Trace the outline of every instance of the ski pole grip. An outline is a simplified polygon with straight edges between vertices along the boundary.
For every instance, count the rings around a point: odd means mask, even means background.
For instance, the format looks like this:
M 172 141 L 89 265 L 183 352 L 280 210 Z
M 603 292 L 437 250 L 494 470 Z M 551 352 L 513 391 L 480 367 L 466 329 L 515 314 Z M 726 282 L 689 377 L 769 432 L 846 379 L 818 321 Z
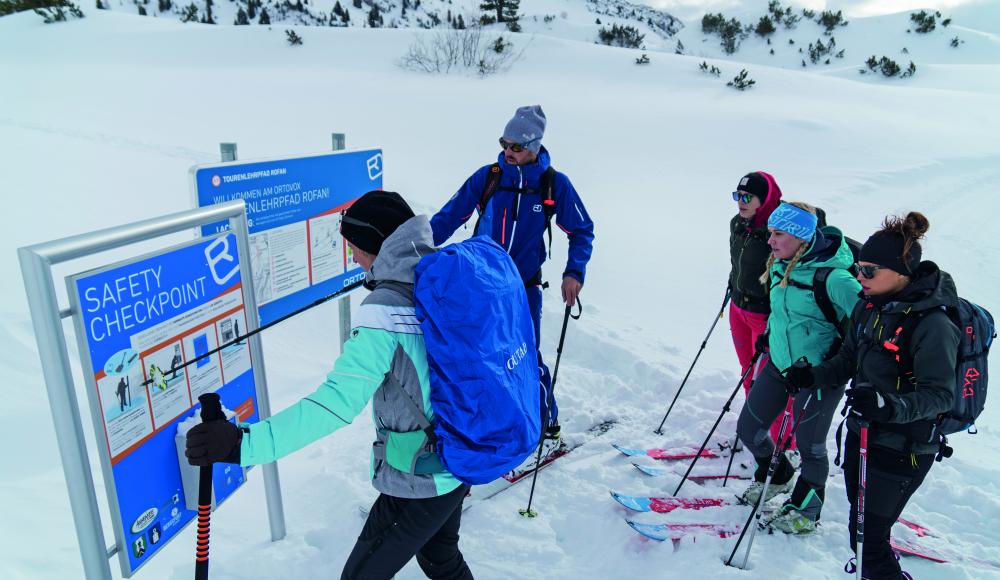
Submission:
M 220 398 L 216 392 L 201 394 L 198 399 L 202 407 L 200 415 L 202 422 L 225 420 L 225 415 L 222 410 Z
M 207 580 L 209 564 L 210 522 L 212 503 L 212 465 L 200 467 L 199 480 L 197 530 L 195 580 Z M 201 415 L 202 422 L 225 420 L 225 416 L 222 410 L 219 394 L 215 393 L 206 393 L 199 396 L 199 402 L 202 406 Z

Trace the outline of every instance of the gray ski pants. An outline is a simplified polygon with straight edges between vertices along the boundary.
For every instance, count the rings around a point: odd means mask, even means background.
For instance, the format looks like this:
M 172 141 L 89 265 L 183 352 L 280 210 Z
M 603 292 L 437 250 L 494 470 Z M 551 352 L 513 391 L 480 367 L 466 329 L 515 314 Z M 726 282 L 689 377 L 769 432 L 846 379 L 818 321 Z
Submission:
M 824 487 L 829 473 L 829 461 L 826 443 L 831 424 L 843 397 L 845 385 L 801 391 L 795 395 L 793 416 L 789 418 L 785 428 L 785 438 L 792 427 L 795 417 L 802 416 L 803 408 L 809 396 L 813 395 L 795 434 L 798 448 L 801 455 L 801 477 L 814 487 Z M 785 409 L 787 402 L 786 380 L 768 359 L 749 392 L 747 400 L 739 417 L 737 429 L 738 437 L 757 459 L 769 458 L 773 454 L 775 445 L 768 432 L 770 425 Z

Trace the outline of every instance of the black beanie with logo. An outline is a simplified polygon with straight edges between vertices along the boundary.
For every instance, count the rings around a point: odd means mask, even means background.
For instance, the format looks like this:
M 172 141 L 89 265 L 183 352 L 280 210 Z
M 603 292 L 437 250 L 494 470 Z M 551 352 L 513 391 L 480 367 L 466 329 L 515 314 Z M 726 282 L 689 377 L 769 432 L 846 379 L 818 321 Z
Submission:
M 767 180 L 758 173 L 754 172 L 746 175 L 741 179 L 737 187 L 737 191 L 742 191 L 750 194 L 758 198 L 762 205 L 767 199 L 769 188 Z
M 341 234 L 350 242 L 363 251 L 374 255 L 378 254 L 384 242 L 397 228 L 415 215 L 411 208 L 397 192 L 374 190 L 366 193 L 357 200 L 345 211 L 341 224 Z

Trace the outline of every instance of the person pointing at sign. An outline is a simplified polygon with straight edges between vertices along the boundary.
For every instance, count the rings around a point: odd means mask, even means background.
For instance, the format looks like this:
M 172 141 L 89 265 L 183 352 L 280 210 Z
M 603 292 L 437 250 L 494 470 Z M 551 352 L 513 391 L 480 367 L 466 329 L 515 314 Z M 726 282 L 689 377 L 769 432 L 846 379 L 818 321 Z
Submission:
M 431 418 L 429 375 L 426 351 L 414 310 L 413 289 L 415 268 L 421 257 L 435 252 L 428 217 L 416 215 L 398 193 L 374 190 L 359 198 L 345 213 L 340 230 L 374 288 L 358 310 L 352 335 L 325 381 L 315 391 L 292 406 L 257 424 L 238 427 L 226 421 L 202 423 L 189 430 L 186 453 L 190 463 L 198 466 L 221 462 L 256 465 L 275 461 L 349 424 L 373 400 L 373 418 L 379 428 L 372 459 L 371 483 L 380 493 L 342 572 L 342 579 L 389 579 L 414 556 L 429 579 L 469 580 L 473 577 L 458 546 L 462 503 L 470 488 L 438 464 L 437 469 L 421 469 L 419 465 L 409 472 L 396 469 L 385 455 L 395 453 L 387 433 L 409 433 L 422 429 L 412 407 L 420 401 L 427 419 Z M 396 388 L 384 388 L 394 380 L 410 400 L 405 400 Z

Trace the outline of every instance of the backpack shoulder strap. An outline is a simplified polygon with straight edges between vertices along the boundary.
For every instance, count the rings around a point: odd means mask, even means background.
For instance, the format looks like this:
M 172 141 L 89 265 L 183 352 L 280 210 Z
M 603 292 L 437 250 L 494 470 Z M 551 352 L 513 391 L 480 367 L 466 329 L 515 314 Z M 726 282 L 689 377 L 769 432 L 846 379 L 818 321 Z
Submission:
M 479 225 L 488 203 L 496 191 L 501 179 L 502 173 L 499 163 L 495 163 L 490 166 L 487 175 L 487 180 L 476 207 L 477 207 L 479 214 L 473 230 L 473 235 L 478 234 Z
M 495 163 L 490 166 L 487 176 L 487 180 L 479 201 L 477 207 L 480 212 L 484 211 L 489 201 L 497 189 L 501 179 L 502 173 L 499 163 Z
M 831 300 L 827 288 L 827 281 L 833 268 L 829 267 L 822 267 L 817 269 L 813 279 L 812 289 L 816 303 L 819 308 L 828 322 L 839 329 L 841 326 L 841 321 Z
M 556 170 L 550 165 L 540 178 L 540 192 L 543 209 L 546 217 L 546 230 L 548 238 L 548 256 L 551 257 L 552 232 L 551 224 L 551 220 L 555 212 L 556 204 L 553 190 Z

